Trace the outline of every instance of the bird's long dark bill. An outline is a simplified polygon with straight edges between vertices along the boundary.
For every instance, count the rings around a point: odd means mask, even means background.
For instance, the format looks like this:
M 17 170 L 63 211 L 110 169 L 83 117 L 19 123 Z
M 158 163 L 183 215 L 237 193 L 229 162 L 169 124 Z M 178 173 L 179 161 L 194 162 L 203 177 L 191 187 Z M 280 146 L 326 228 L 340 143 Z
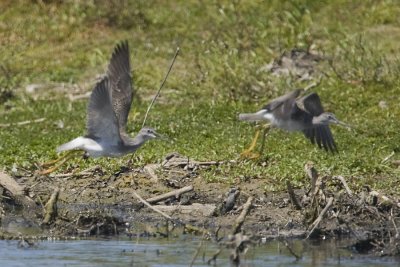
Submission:
M 347 128 L 350 129 L 354 128 L 352 126 L 341 121 L 337 120 L 337 124 Z
M 168 136 L 157 133 L 155 133 L 156 137 L 159 139 L 164 140 L 162 141 L 167 141 L 171 140 Z
M 239 120 L 246 121 L 256 121 L 265 120 L 265 116 L 266 112 L 265 110 L 261 110 L 255 113 L 247 113 L 239 114 Z

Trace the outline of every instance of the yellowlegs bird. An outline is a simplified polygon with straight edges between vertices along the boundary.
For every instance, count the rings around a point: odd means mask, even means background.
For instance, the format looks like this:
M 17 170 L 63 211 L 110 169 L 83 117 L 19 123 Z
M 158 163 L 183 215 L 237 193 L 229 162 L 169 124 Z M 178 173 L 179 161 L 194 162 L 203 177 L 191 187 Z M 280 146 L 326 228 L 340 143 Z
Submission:
M 339 124 L 348 127 L 348 125 L 338 120 L 333 113 L 324 112 L 320 99 L 317 93 L 311 93 L 303 97 L 298 98 L 302 90 L 297 89 L 273 100 L 256 113 L 240 114 L 238 119 L 245 121 L 261 121 L 266 120 L 270 121 L 270 126 L 282 129 L 288 131 L 302 131 L 306 137 L 314 144 L 316 143 L 319 148 L 324 148 L 326 151 L 337 152 L 337 148 L 328 124 Z M 259 134 L 258 130 L 252 142 L 250 147 L 241 154 L 247 156 L 251 155 L 256 143 Z M 264 133 L 262 147 L 263 148 L 266 131 Z
M 87 109 L 87 134 L 76 138 L 58 147 L 57 152 L 72 150 L 84 150 L 86 156 L 93 157 L 117 157 L 134 152 L 148 140 L 162 136 L 157 133 L 154 129 L 147 127 L 143 127 L 139 132 L 135 138 L 131 138 L 126 132 L 126 127 L 128 116 L 131 106 L 133 94 L 131 78 L 130 56 L 128 42 L 125 41 L 118 44 L 115 48 L 108 66 L 106 75 L 101 81 L 97 83 L 91 95 Z M 43 174 L 49 173 L 55 170 L 64 162 L 69 159 L 70 154 L 63 157 L 50 163 L 53 164 L 62 160 L 62 162 L 50 169 L 40 172 Z

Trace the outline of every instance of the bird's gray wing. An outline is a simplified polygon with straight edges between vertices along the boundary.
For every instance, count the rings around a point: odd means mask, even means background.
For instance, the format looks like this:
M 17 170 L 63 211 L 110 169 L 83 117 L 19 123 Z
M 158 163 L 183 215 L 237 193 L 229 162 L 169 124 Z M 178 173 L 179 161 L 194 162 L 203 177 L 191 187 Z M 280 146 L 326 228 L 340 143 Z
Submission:
M 96 85 L 91 95 L 88 106 L 87 111 L 87 131 L 88 135 L 92 138 L 99 138 L 106 142 L 110 144 L 118 144 L 121 140 L 119 132 L 118 122 L 113 109 L 111 101 L 110 90 L 109 92 L 110 83 L 109 79 L 105 77 L 98 83 Z
M 303 132 L 308 139 L 310 139 L 313 144 L 316 143 L 319 148 L 323 148 L 327 151 L 336 152 L 337 148 L 335 143 L 330 129 L 328 125 L 323 125 L 313 128 L 307 129 L 303 131 Z M 318 116 L 324 112 L 320 99 L 317 93 L 311 93 L 297 100 L 297 106 L 312 116 Z
M 324 112 L 320 99 L 317 93 L 312 93 L 298 99 L 297 102 L 298 107 L 309 113 L 314 116 L 318 116 Z
M 117 45 L 113 52 L 110 62 L 108 66 L 107 75 L 110 81 L 110 91 L 112 102 L 112 106 L 118 121 L 119 128 L 121 133 L 125 133 L 125 130 L 130 109 L 133 95 L 131 73 L 130 56 L 128 43 L 127 41 L 123 41 Z
M 300 94 L 302 90 L 300 89 L 296 89 L 284 95 L 274 99 L 271 101 L 266 105 L 262 108 L 271 112 L 282 106 L 283 104 L 294 101 L 299 95 Z M 284 109 L 288 108 L 291 105 L 285 105 Z
M 328 125 L 324 125 L 313 128 L 311 128 L 303 130 L 304 135 L 310 140 L 312 144 L 317 144 L 319 148 L 324 148 L 326 151 L 337 152 L 337 148 L 333 138 L 333 136 L 330 129 Z

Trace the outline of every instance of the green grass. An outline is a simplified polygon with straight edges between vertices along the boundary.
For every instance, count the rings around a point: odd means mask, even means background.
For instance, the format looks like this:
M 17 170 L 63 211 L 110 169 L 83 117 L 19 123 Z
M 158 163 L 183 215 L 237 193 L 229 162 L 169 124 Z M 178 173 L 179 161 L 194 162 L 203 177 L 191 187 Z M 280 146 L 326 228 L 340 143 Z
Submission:
M 26 85 L 36 83 L 82 83 L 86 81 L 93 85 L 96 76 L 103 73 L 115 44 L 122 39 L 129 39 L 134 73 L 134 83 L 137 94 L 131 113 L 129 131 L 138 132 L 151 95 L 155 94 L 177 46 L 181 46 L 181 53 L 158 102 L 151 112 L 148 124 L 172 138 L 174 142 L 153 141 L 147 144 L 135 154 L 119 159 L 72 160 L 60 170 L 83 169 L 98 163 L 111 172 L 117 170 L 133 157 L 136 167 L 149 162 L 159 162 L 167 153 L 175 151 L 199 160 L 224 160 L 237 159 L 242 149 L 250 143 L 254 130 L 252 125 L 237 121 L 237 113 L 257 110 L 270 99 L 300 86 L 306 86 L 309 82 L 300 82 L 291 77 L 276 77 L 266 72 L 257 71 L 282 53 L 295 47 L 306 48 L 311 44 L 333 60 L 334 69 L 325 66 L 323 82 L 314 90 L 319 93 L 326 109 L 333 112 L 342 120 L 354 126 L 352 131 L 337 127 L 332 127 L 340 152 L 335 155 L 326 153 L 313 146 L 299 133 L 291 134 L 278 130 L 272 131 L 268 137 L 264 155 L 256 161 L 239 160 L 237 164 L 225 165 L 201 173 L 205 180 L 232 183 L 246 180 L 263 179 L 266 190 L 281 190 L 288 178 L 299 186 L 305 181 L 303 165 L 312 160 L 323 175 L 343 175 L 356 186 L 368 185 L 396 194 L 400 188 L 398 180 L 400 170 L 382 159 L 394 152 L 392 159 L 400 159 L 400 115 L 399 102 L 400 72 L 398 59 L 400 38 L 399 4 L 394 1 L 267 1 L 198 1 L 64 1 L 9 1 L 0 2 L 0 42 L 3 48 L 0 52 L 0 124 L 46 117 L 44 122 L 22 126 L 0 128 L 0 166 L 9 171 L 14 165 L 34 170 L 36 164 L 56 157 L 55 149 L 58 145 L 84 133 L 86 100 L 71 102 L 62 94 L 45 94 L 37 99 L 23 91 Z M 384 100 L 389 108 L 384 110 L 377 104 Z M 61 130 L 56 123 L 61 120 L 65 125 Z

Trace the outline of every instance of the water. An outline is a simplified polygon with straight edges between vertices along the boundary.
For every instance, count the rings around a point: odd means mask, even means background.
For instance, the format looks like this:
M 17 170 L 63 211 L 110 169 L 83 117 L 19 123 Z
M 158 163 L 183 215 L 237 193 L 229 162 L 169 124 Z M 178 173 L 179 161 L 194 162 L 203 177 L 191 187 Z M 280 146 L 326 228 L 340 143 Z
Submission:
M 62 241 L 39 241 L 35 248 L 18 248 L 18 241 L 0 241 L 0 266 L 126 266 L 189 266 L 193 256 L 200 246 L 201 239 L 190 237 L 185 237 L 178 239 L 168 240 L 164 239 L 136 240 L 84 240 Z M 400 266 L 394 258 L 374 259 L 366 256 L 352 255 L 350 251 L 336 247 L 340 244 L 330 241 L 326 241 L 316 244 L 297 241 L 292 243 L 293 251 L 304 256 L 297 262 L 291 253 L 280 242 L 272 241 L 265 244 L 251 247 L 242 259 L 242 266 L 277 266 L 281 267 L 292 266 L 344 266 L 349 267 Z M 200 249 L 194 266 L 208 266 L 207 261 L 217 251 L 218 247 L 215 243 L 204 241 Z M 230 250 L 224 249 L 217 259 L 216 266 L 230 266 L 229 258 Z

